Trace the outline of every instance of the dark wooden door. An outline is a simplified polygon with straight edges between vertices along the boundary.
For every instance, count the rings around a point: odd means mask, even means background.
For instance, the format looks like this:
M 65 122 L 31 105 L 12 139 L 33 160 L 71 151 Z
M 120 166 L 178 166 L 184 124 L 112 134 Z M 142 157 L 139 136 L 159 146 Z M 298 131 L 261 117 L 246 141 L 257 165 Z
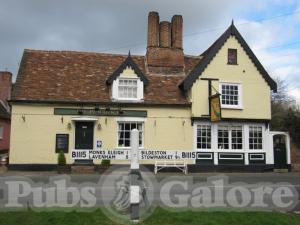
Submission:
M 281 135 L 276 135 L 273 137 L 274 155 L 274 166 L 276 169 L 280 169 L 287 168 L 287 162 L 286 149 L 285 136 Z
M 93 145 L 94 127 L 94 123 L 92 122 L 76 122 L 75 139 L 75 149 L 93 149 Z

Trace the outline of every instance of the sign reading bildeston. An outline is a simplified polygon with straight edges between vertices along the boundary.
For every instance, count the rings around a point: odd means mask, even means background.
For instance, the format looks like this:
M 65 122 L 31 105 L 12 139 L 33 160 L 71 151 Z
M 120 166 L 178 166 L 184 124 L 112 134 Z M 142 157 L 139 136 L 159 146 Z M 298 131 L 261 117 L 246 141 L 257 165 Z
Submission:
M 130 150 L 72 150 L 71 155 L 73 160 L 77 159 L 96 160 L 101 160 L 105 159 L 112 160 L 129 160 L 131 156 L 130 155 Z M 166 150 L 141 150 L 139 153 L 139 159 L 142 160 L 169 160 L 192 159 L 196 159 L 200 158 L 202 153 L 193 151 Z
M 210 117 L 212 122 L 216 122 L 221 120 L 221 111 L 220 98 L 220 94 L 216 94 L 211 96 L 210 97 L 210 108 L 211 106 L 210 113 L 211 114 Z

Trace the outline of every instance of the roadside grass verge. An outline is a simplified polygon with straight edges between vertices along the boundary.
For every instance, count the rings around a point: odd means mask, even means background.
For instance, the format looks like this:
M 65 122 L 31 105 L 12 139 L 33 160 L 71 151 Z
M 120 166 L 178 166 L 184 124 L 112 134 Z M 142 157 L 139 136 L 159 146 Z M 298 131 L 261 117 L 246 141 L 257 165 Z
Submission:
M 175 212 L 170 212 L 160 208 L 157 208 L 151 216 L 147 220 L 140 223 L 140 225 L 296 225 L 300 224 L 300 215 L 287 213 L 271 212 L 251 212 L 215 211 L 201 211 L 197 212 L 193 211 Z M 26 211 L 8 212 L 0 212 L 0 225 L 118 225 L 105 216 L 100 209 L 93 212 L 80 212 L 74 211 L 70 212 L 54 211 L 50 211 L 38 212 L 30 210 Z

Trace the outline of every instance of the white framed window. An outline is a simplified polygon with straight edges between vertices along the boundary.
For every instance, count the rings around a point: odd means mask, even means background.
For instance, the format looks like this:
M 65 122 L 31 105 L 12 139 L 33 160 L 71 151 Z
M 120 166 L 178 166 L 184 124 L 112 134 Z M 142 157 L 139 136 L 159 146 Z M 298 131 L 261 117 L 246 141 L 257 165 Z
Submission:
M 219 125 L 218 128 L 218 148 L 221 149 L 229 149 L 233 150 L 237 149 L 239 150 L 243 149 L 243 126 L 241 125 L 230 126 L 228 125 Z
M 143 147 L 144 137 L 144 123 L 142 122 L 121 121 L 120 121 L 118 121 L 118 148 L 129 148 L 131 143 L 130 142 L 130 133 L 132 129 L 138 129 L 139 131 L 139 147 Z
M 221 149 L 229 149 L 229 126 L 218 126 L 218 148 Z
M 221 107 L 224 108 L 238 108 L 236 109 L 242 108 L 242 91 L 241 84 L 231 83 L 220 83 L 221 101 Z
M 231 148 L 234 149 L 243 149 L 243 127 L 241 126 L 232 126 L 231 129 Z
M 211 125 L 198 125 L 197 128 L 197 149 L 211 149 Z
M 133 101 L 142 100 L 143 98 L 143 83 L 140 79 L 136 78 L 124 78 L 120 77 L 113 82 L 113 94 L 112 92 L 113 99 L 118 100 Z
M 137 99 L 137 90 L 138 88 L 137 79 L 119 79 L 118 90 L 118 98 L 121 99 L 123 98 L 128 99 Z
M 0 139 L 3 139 L 4 131 L 4 126 L 2 125 L 0 125 Z
M 256 125 L 252 125 L 250 126 L 249 127 L 249 149 L 252 150 L 258 150 L 263 149 L 263 130 L 262 126 Z

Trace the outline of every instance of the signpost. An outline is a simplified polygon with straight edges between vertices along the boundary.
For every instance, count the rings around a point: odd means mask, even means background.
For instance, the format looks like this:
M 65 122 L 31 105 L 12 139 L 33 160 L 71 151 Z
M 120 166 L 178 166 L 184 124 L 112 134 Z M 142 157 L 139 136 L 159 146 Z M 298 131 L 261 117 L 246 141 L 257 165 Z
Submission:
M 140 189 L 139 182 L 142 178 L 141 174 L 139 170 L 139 132 L 136 128 L 131 131 L 131 154 L 130 175 L 130 215 L 132 222 L 139 222 L 139 213 L 140 193 Z
M 198 159 L 202 157 L 202 153 L 191 150 L 159 150 L 146 149 L 142 150 L 138 150 L 137 158 L 142 161 L 145 160 L 191 160 Z M 117 149 L 115 150 L 73 150 L 71 153 L 73 160 L 78 159 L 101 160 L 105 159 L 112 160 L 132 160 L 131 157 L 132 153 L 131 150 L 123 150 Z

